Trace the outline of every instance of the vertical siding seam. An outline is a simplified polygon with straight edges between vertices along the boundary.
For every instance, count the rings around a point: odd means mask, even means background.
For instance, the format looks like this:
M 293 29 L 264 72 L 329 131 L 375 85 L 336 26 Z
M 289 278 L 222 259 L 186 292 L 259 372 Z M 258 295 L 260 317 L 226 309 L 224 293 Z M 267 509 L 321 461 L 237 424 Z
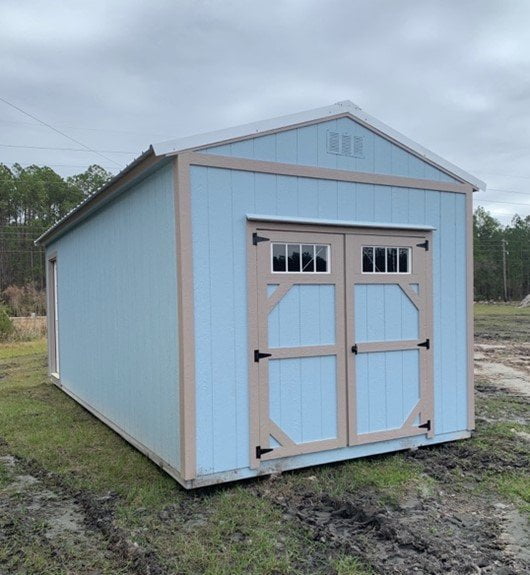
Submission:
M 457 255 L 456 251 L 457 249 L 458 233 L 457 220 L 458 206 L 456 193 L 452 195 L 453 203 L 453 211 L 454 215 L 453 220 L 453 241 L 455 248 L 455 265 L 457 260 Z M 454 305 L 456 309 L 459 300 L 458 279 L 461 271 L 455 266 L 454 282 L 455 298 Z M 456 413 L 458 418 L 460 414 L 460 399 L 458 391 L 458 382 L 455 377 L 454 389 Z M 453 325 L 455 346 L 459 344 L 457 320 Z M 455 366 L 458 359 L 458 355 L 455 348 L 454 356 Z M 460 426 L 457 418 L 457 428 Z
M 300 424 L 300 439 L 303 444 L 305 437 L 304 423 L 303 410 L 303 396 L 302 389 L 303 391 L 302 370 L 302 358 L 297 358 L 298 368 L 299 393 Z
M 237 412 L 237 408 L 239 403 L 237 379 L 238 381 L 238 369 L 239 363 L 236 351 L 236 341 L 237 335 L 235 327 L 237 323 L 235 311 L 236 309 L 235 300 L 236 302 L 235 292 L 236 288 L 234 280 L 232 283 L 232 315 L 234 324 L 233 341 L 233 358 L 235 369 L 234 394 L 234 398 L 236 409 L 236 414 L 234 418 L 235 438 L 239 437 L 239 416 Z M 235 233 L 234 226 L 235 222 L 234 211 L 234 192 L 233 175 L 234 173 L 231 169 L 230 176 L 231 223 L 232 253 L 232 267 L 233 277 L 236 278 L 236 259 L 233 255 L 237 253 L 235 243 Z M 234 448 L 236 465 L 239 465 L 239 455 L 237 442 L 235 442 Z
M 211 270 L 212 250 L 210 228 L 211 224 L 210 203 L 210 179 L 209 177 L 212 172 L 211 168 L 207 168 L 206 185 L 207 207 L 207 237 L 206 239 L 208 247 L 208 273 L 209 279 L 208 286 L 209 308 L 209 333 L 213 335 L 212 324 L 212 275 Z M 213 347 L 212 336 L 209 339 L 210 363 L 210 380 L 209 385 L 210 389 L 211 407 L 212 435 L 210 439 L 211 459 L 211 468 L 215 471 L 215 445 L 214 430 L 215 414 L 214 410 L 215 400 L 215 396 L 213 370 Z

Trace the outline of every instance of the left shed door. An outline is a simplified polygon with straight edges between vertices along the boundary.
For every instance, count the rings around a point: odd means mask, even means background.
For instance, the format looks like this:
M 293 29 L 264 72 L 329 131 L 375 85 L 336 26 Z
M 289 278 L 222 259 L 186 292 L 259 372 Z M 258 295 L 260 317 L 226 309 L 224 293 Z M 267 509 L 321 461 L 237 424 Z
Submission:
M 253 345 L 251 350 L 252 422 L 254 441 L 251 445 L 251 460 L 254 467 L 259 461 L 341 447 L 347 444 L 346 417 L 345 337 L 344 312 L 344 237 L 336 234 L 253 229 L 254 238 L 250 237 L 250 316 Z

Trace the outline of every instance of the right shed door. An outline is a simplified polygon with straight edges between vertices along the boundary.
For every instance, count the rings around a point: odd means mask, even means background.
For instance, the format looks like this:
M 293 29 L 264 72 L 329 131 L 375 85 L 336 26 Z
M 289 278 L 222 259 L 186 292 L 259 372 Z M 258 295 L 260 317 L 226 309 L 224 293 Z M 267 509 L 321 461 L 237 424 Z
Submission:
M 347 234 L 345 255 L 347 334 L 348 349 L 349 443 L 353 445 L 424 434 L 433 435 L 432 320 L 431 246 L 430 234 L 385 235 L 375 234 Z

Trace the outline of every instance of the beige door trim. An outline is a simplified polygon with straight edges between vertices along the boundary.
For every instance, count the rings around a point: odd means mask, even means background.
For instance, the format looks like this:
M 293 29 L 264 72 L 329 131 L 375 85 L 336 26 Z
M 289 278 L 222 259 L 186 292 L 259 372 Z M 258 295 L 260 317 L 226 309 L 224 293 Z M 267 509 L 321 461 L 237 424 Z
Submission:
M 352 233 L 347 235 L 345 253 L 347 259 L 346 272 L 346 292 L 347 338 L 348 350 L 355 344 L 358 353 L 419 349 L 420 357 L 420 371 L 419 375 L 420 393 L 419 401 L 407 418 L 401 428 L 361 434 L 357 433 L 357 417 L 356 354 L 349 353 L 347 359 L 349 444 L 355 445 L 423 434 L 434 437 L 433 356 L 432 283 L 432 248 L 428 250 L 416 244 L 426 241 L 432 246 L 432 233 L 396 234 L 394 230 L 381 229 L 378 235 L 382 246 L 397 246 L 409 245 L 412 250 L 412 274 L 363 274 L 361 250 L 363 244 L 372 244 L 376 241 L 374 235 Z M 355 333 L 354 300 L 354 286 L 362 284 L 398 284 L 418 311 L 420 320 L 418 340 L 375 342 L 357 342 Z M 411 425 L 419 414 L 420 425 L 430 421 L 430 430 Z M 414 292 L 408 285 L 416 283 L 420 286 L 419 293 Z M 428 340 L 430 344 L 429 348 L 418 348 L 418 344 Z
M 251 468 L 257 468 L 262 461 L 331 449 L 346 446 L 347 437 L 346 404 L 346 374 L 344 308 L 344 240 L 342 234 L 321 234 L 317 238 L 314 231 L 293 232 L 289 225 L 273 230 L 264 230 L 260 224 L 249 223 L 247 230 L 248 252 L 249 330 L 250 427 L 251 431 L 250 454 Z M 337 438 L 297 444 L 269 418 L 268 358 L 254 362 L 253 350 L 272 354 L 271 359 L 333 355 L 336 359 L 337 387 Z M 335 284 L 335 343 L 328 345 L 270 348 L 268 341 L 268 315 L 294 284 Z M 331 245 L 331 272 L 326 274 L 274 273 L 270 272 L 270 245 L 273 240 L 284 242 L 307 243 L 313 244 L 321 242 Z M 268 453 L 263 453 L 258 460 L 255 447 L 270 448 L 269 436 L 274 437 L 281 446 Z M 253 233 L 268 237 L 270 241 L 259 242 L 255 247 L 252 242 Z M 267 295 L 267 284 L 274 284 L 278 286 L 271 296 Z

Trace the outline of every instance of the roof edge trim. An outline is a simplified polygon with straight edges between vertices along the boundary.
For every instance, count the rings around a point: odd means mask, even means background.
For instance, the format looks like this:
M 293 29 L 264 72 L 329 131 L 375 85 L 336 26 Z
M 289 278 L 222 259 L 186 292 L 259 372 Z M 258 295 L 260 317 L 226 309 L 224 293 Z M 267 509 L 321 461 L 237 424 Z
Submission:
M 145 171 L 141 168 L 137 174 L 131 174 L 135 168 L 137 168 L 149 158 L 153 157 L 153 163 L 145 168 L 150 167 L 159 160 L 165 159 L 155 155 L 152 145 L 149 148 L 117 174 L 102 187 L 91 195 L 87 197 L 49 228 L 34 241 L 34 245 L 46 245 L 56 233 L 70 224 L 83 211 L 92 212 L 102 200 L 110 198 L 115 193 L 121 190 L 124 185 L 127 185 L 128 181 L 122 182 L 123 178 L 129 176 L 132 180 L 141 175 Z
M 391 223 L 367 222 L 351 220 L 336 220 L 312 218 L 294 217 L 285 217 L 272 215 L 252 214 L 246 214 L 247 221 L 279 223 L 290 223 L 314 225 L 324 225 L 338 227 L 348 227 L 377 228 L 410 230 L 431 231 L 437 230 L 435 227 L 428 225 L 422 225 Z

